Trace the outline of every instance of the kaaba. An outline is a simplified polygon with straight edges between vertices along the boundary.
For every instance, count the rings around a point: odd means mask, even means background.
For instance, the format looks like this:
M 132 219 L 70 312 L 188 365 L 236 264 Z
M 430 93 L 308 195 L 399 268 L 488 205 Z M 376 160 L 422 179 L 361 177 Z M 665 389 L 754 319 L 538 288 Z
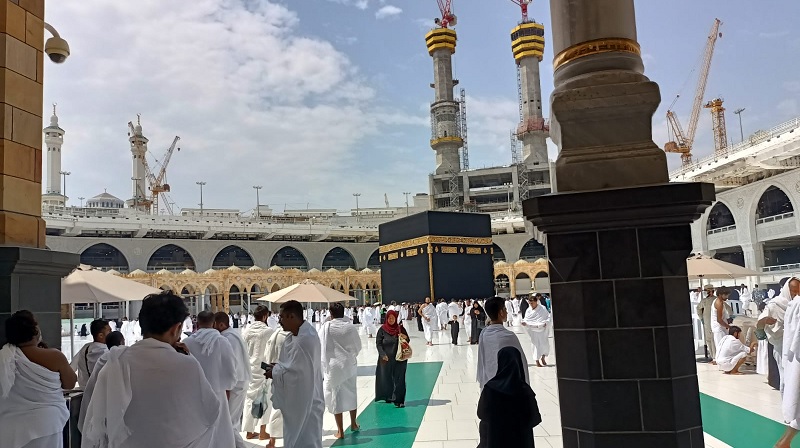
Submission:
M 428 211 L 379 225 L 380 258 L 383 301 L 412 302 L 423 301 L 425 297 L 451 299 L 484 298 L 494 296 L 493 257 L 490 216 L 485 214 L 457 213 Z

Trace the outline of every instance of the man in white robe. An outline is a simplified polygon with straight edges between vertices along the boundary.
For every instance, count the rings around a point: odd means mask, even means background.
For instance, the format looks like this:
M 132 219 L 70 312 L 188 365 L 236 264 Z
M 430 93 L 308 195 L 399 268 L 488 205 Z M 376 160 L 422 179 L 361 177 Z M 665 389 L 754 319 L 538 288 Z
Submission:
M 266 362 L 266 350 L 269 339 L 276 330 L 267 326 L 265 322 L 269 311 L 265 306 L 258 306 L 254 312 L 255 322 L 247 328 L 243 336 L 247 348 L 250 370 L 250 378 L 244 405 L 244 412 L 242 428 L 247 432 L 246 438 L 252 439 L 257 437 L 261 440 L 269 440 L 271 435 L 266 431 L 270 410 L 270 402 L 268 398 L 270 387 L 269 381 L 265 377 L 261 364 Z M 253 416 L 252 409 L 254 401 L 264 403 L 264 414 L 260 417 Z
M 131 345 L 135 342 L 135 338 L 133 328 L 133 322 L 129 321 L 127 317 L 123 317 L 120 330 L 127 343 Z
M 745 357 L 753 351 L 759 342 L 754 340 L 749 348 L 740 341 L 741 328 L 736 326 L 731 326 L 729 334 L 722 339 L 717 350 L 717 362 L 718 368 L 726 374 L 739 375 L 743 374 L 738 370 L 745 361 Z
M 102 319 L 98 319 L 91 322 L 90 327 L 90 331 L 93 341 L 84 345 L 73 358 L 71 365 L 73 369 L 77 371 L 78 377 L 78 382 L 80 386 L 86 386 L 88 383 L 96 363 L 101 356 L 108 351 L 105 339 L 108 334 L 111 333 L 111 328 L 107 321 Z
M 232 421 L 230 414 L 228 399 L 237 381 L 236 372 L 237 364 L 233 349 L 227 338 L 221 335 L 219 331 L 214 328 L 214 314 L 208 311 L 203 311 L 197 314 L 197 331 L 184 341 L 190 352 L 198 360 L 211 387 L 217 394 L 220 401 L 225 404 L 222 414 L 230 422 L 231 434 L 234 438 Z
M 426 341 L 426 345 L 432 346 L 432 334 L 433 328 L 438 328 L 438 324 L 437 313 L 435 305 L 431 302 L 431 298 L 426 297 L 424 305 L 419 309 L 422 316 L 422 323 L 424 335 Z
M 234 441 L 230 420 L 227 416 L 227 404 L 221 401 L 211 387 L 198 362 L 179 341 L 182 333 L 182 321 L 189 313 L 182 299 L 170 292 L 151 295 L 145 298 L 139 315 L 145 339 L 124 350 L 115 350 L 110 353 L 106 364 L 99 372 L 84 423 L 82 438 L 82 448 L 182 447 L 187 448 L 233 447 Z
M 344 307 L 339 303 L 335 303 L 330 306 L 330 312 L 332 319 L 323 324 L 320 334 L 323 376 L 324 374 L 323 389 L 327 411 L 334 414 L 338 431 L 334 437 L 338 439 L 344 438 L 343 419 L 343 413 L 347 411 L 350 415 L 350 426 L 353 431 L 360 429 L 357 423 L 356 414 L 358 405 L 357 394 L 357 357 L 362 347 L 357 328 L 344 316 Z
M 375 324 L 377 317 L 376 313 L 374 308 L 368 305 L 363 309 L 363 315 L 362 324 L 369 338 L 373 338 L 373 336 L 376 332 L 376 328 Z
M 192 333 L 194 329 L 194 325 L 191 316 L 187 316 L 184 320 L 182 326 L 182 335 L 181 340 L 184 341 Z
M 266 363 L 273 364 L 277 363 L 280 357 L 286 337 L 291 334 L 280 327 L 272 334 L 267 344 L 266 353 Z M 272 406 L 270 411 L 266 431 L 271 436 L 266 448 L 275 448 L 277 438 L 283 438 L 283 422 L 282 411 Z M 272 396 L 271 386 L 272 380 L 267 380 L 269 385 L 268 390 L 271 404 L 271 394 Z
M 783 286 L 779 295 L 767 302 L 762 312 L 759 316 L 756 324 L 756 328 L 765 330 L 768 342 L 773 345 L 773 355 L 778 367 L 780 379 L 782 385 L 784 376 L 782 359 L 784 332 L 784 323 L 785 313 L 788 306 L 793 297 L 800 295 L 800 280 L 793 278 L 789 278 Z
M 361 325 L 365 330 L 366 332 L 366 327 L 364 321 L 364 308 L 363 306 L 358 308 L 357 312 L 358 320 Z
M 115 321 L 114 320 L 110 320 L 109 319 L 108 324 L 111 330 L 111 332 L 117 331 L 117 325 Z
M 96 363 L 89 381 L 85 387 L 84 385 L 84 392 L 81 401 L 81 405 L 79 413 L 79 418 L 77 426 L 79 430 L 82 434 L 84 425 L 86 414 L 97 380 L 99 373 L 103 368 L 114 351 L 123 350 L 127 349 L 128 347 L 124 345 L 123 345 L 113 347 L 101 356 Z M 114 356 L 118 356 L 116 353 Z
M 240 435 L 247 389 L 251 378 L 251 368 L 248 350 L 240 332 L 228 326 L 228 322 L 227 315 L 223 312 L 214 313 L 214 328 L 224 337 L 225 337 L 231 346 L 235 360 L 235 384 L 229 393 L 228 404 L 232 422 L 236 444 L 236 448 L 243 448 L 247 446 Z
M 302 305 L 296 301 L 288 301 L 281 305 L 280 317 L 283 328 L 290 332 L 285 341 L 278 363 L 269 366 L 265 373 L 266 377 L 272 379 L 272 398 L 273 406 L 282 411 L 284 419 L 284 448 L 322 448 L 322 424 L 325 405 L 323 390 L 323 378 L 321 362 L 321 350 L 319 336 L 312 326 L 302 320 Z
M 800 296 L 794 296 L 786 309 L 784 320 L 784 332 L 782 360 L 784 372 L 782 394 L 782 406 L 783 418 L 787 425 L 786 431 L 776 444 L 774 448 L 789 448 L 793 439 L 800 430 Z M 787 280 L 787 284 L 797 278 L 793 277 Z
M 546 308 L 541 302 L 542 297 L 538 294 L 528 300 L 529 305 L 521 324 L 526 330 L 531 340 L 533 348 L 533 353 L 538 367 L 547 366 L 546 357 L 549 353 L 550 349 L 548 337 L 549 335 L 549 327 L 550 315 Z
M 700 300 L 700 301 L 696 307 L 696 313 L 703 326 L 704 337 L 706 348 L 708 352 L 708 357 L 713 360 L 716 354 L 716 347 L 714 343 L 714 337 L 712 329 L 712 317 L 714 309 L 714 302 L 716 299 L 714 295 L 714 288 L 708 285 L 707 285 L 705 289 L 707 296 Z
M 64 400 L 63 389 L 70 389 L 74 387 L 77 379 L 65 356 L 56 349 L 46 349 L 38 347 L 41 337 L 35 318 L 29 311 L 22 310 L 16 312 L 5 321 L 5 330 L 7 337 L 7 342 L 0 351 L 0 445 L 4 448 L 59 448 L 63 446 L 63 437 L 62 432 L 70 416 Z
M 477 380 L 481 389 L 490 380 L 496 375 L 498 364 L 497 355 L 501 348 L 510 346 L 518 349 L 522 359 L 522 364 L 525 368 L 525 382 L 530 383 L 527 359 L 516 335 L 504 326 L 507 315 L 505 307 L 505 301 L 498 296 L 485 301 L 484 308 L 490 320 L 489 324 L 480 334 L 478 351 Z
M 133 322 L 133 338 L 132 342 L 137 342 L 142 339 L 142 337 L 141 328 L 138 317 Z
M 505 306 L 507 311 L 506 324 L 506 326 L 511 327 L 513 323 L 513 303 L 511 299 L 507 298 L 505 302 Z
M 522 316 L 520 314 L 520 306 L 521 300 L 517 297 L 512 298 L 512 308 L 507 310 L 512 316 L 512 325 L 516 326 L 520 324 Z
M 464 327 L 466 335 L 466 340 L 469 342 L 471 339 L 472 327 L 471 323 L 472 321 L 472 317 L 470 311 L 472 308 L 472 300 L 466 300 L 464 308 L 466 312 L 464 313 L 463 318 Z
M 448 306 L 444 299 L 440 299 L 438 304 L 436 305 L 437 325 L 438 330 L 446 330 L 446 325 L 449 320 L 448 313 Z

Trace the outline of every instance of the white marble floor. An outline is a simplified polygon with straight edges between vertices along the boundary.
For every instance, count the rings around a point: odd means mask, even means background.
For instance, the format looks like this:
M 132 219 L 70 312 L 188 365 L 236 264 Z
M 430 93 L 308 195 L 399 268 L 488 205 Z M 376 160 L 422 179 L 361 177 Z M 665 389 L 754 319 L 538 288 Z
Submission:
M 411 362 L 443 362 L 442 369 L 436 381 L 427 409 L 413 445 L 414 448 L 463 448 L 476 446 L 478 441 L 478 420 L 476 414 L 479 391 L 476 380 L 477 346 L 468 345 L 463 330 L 457 347 L 451 344 L 449 331 L 434 332 L 434 347 L 425 346 L 422 333 L 417 331 L 415 322 L 408 325 L 414 354 Z M 780 408 L 780 394 L 766 385 L 766 376 L 753 374 L 735 377 L 722 374 L 712 366 L 698 363 L 698 376 L 701 392 L 774 420 L 781 421 Z M 537 448 L 562 448 L 561 429 L 555 365 L 539 368 L 534 365 L 529 367 L 532 386 L 536 393 L 543 421 L 534 430 Z M 359 357 L 359 413 L 370 404 L 374 395 L 374 367 L 378 358 L 374 340 L 362 335 L 363 349 Z M 324 446 L 331 446 L 334 442 L 335 423 L 332 415 L 326 414 L 324 420 Z M 531 345 L 528 336 L 519 328 L 512 328 L 518 335 L 528 358 L 532 360 Z M 706 434 L 706 448 L 725 448 L 729 446 Z M 251 447 L 265 446 L 266 442 L 248 441 Z M 63 340 L 65 351 L 69 352 L 69 337 Z M 551 364 L 558 363 L 554 352 L 548 359 Z M 414 378 L 408 378 L 408 387 L 413 387 Z M 76 350 L 86 341 L 76 341 Z M 349 419 L 345 415 L 345 425 Z

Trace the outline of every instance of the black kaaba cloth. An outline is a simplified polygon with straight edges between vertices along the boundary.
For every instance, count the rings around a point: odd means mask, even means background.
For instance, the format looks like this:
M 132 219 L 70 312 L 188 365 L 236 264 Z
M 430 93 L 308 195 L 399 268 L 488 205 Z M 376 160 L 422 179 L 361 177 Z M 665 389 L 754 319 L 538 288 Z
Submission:
M 452 299 L 485 298 L 494 295 L 492 245 L 490 216 L 485 214 L 457 213 L 428 211 L 379 225 L 380 257 L 383 301 L 422 301 L 426 297 Z

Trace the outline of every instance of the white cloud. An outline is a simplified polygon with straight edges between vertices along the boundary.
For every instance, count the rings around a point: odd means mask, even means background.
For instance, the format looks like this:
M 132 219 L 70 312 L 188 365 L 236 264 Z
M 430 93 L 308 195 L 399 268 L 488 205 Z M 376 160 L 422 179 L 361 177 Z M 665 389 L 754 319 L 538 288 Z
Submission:
M 337 3 L 345 5 L 350 5 L 354 6 L 359 9 L 364 10 L 368 8 L 369 4 L 369 0 L 328 0 Z
M 375 14 L 375 18 L 382 19 L 387 18 L 398 15 L 402 13 L 402 9 L 398 7 L 391 5 L 385 5 L 378 10 Z
M 419 119 L 376 107 L 374 90 L 345 55 L 324 40 L 301 35 L 297 15 L 281 4 L 267 1 L 197 0 L 190 2 L 148 0 L 132 3 L 89 0 L 82 2 L 57 2 L 48 9 L 48 15 L 74 50 L 66 65 L 47 65 L 45 103 L 59 102 L 60 125 L 66 129 L 63 166 L 73 173 L 68 182 L 70 195 L 90 197 L 104 189 L 126 200 L 130 195 L 130 160 L 126 124 L 140 113 L 152 156 L 160 158 L 174 135 L 180 135 L 182 151 L 174 155 L 167 173 L 177 205 L 191 208 L 197 202 L 195 181 L 207 180 L 205 204 L 212 207 L 250 207 L 253 184 L 264 185 L 262 203 L 306 202 L 312 196 L 317 203 L 329 204 L 341 195 L 337 188 L 350 188 L 342 175 L 357 155 L 361 141 L 390 124 L 408 122 L 418 126 Z

